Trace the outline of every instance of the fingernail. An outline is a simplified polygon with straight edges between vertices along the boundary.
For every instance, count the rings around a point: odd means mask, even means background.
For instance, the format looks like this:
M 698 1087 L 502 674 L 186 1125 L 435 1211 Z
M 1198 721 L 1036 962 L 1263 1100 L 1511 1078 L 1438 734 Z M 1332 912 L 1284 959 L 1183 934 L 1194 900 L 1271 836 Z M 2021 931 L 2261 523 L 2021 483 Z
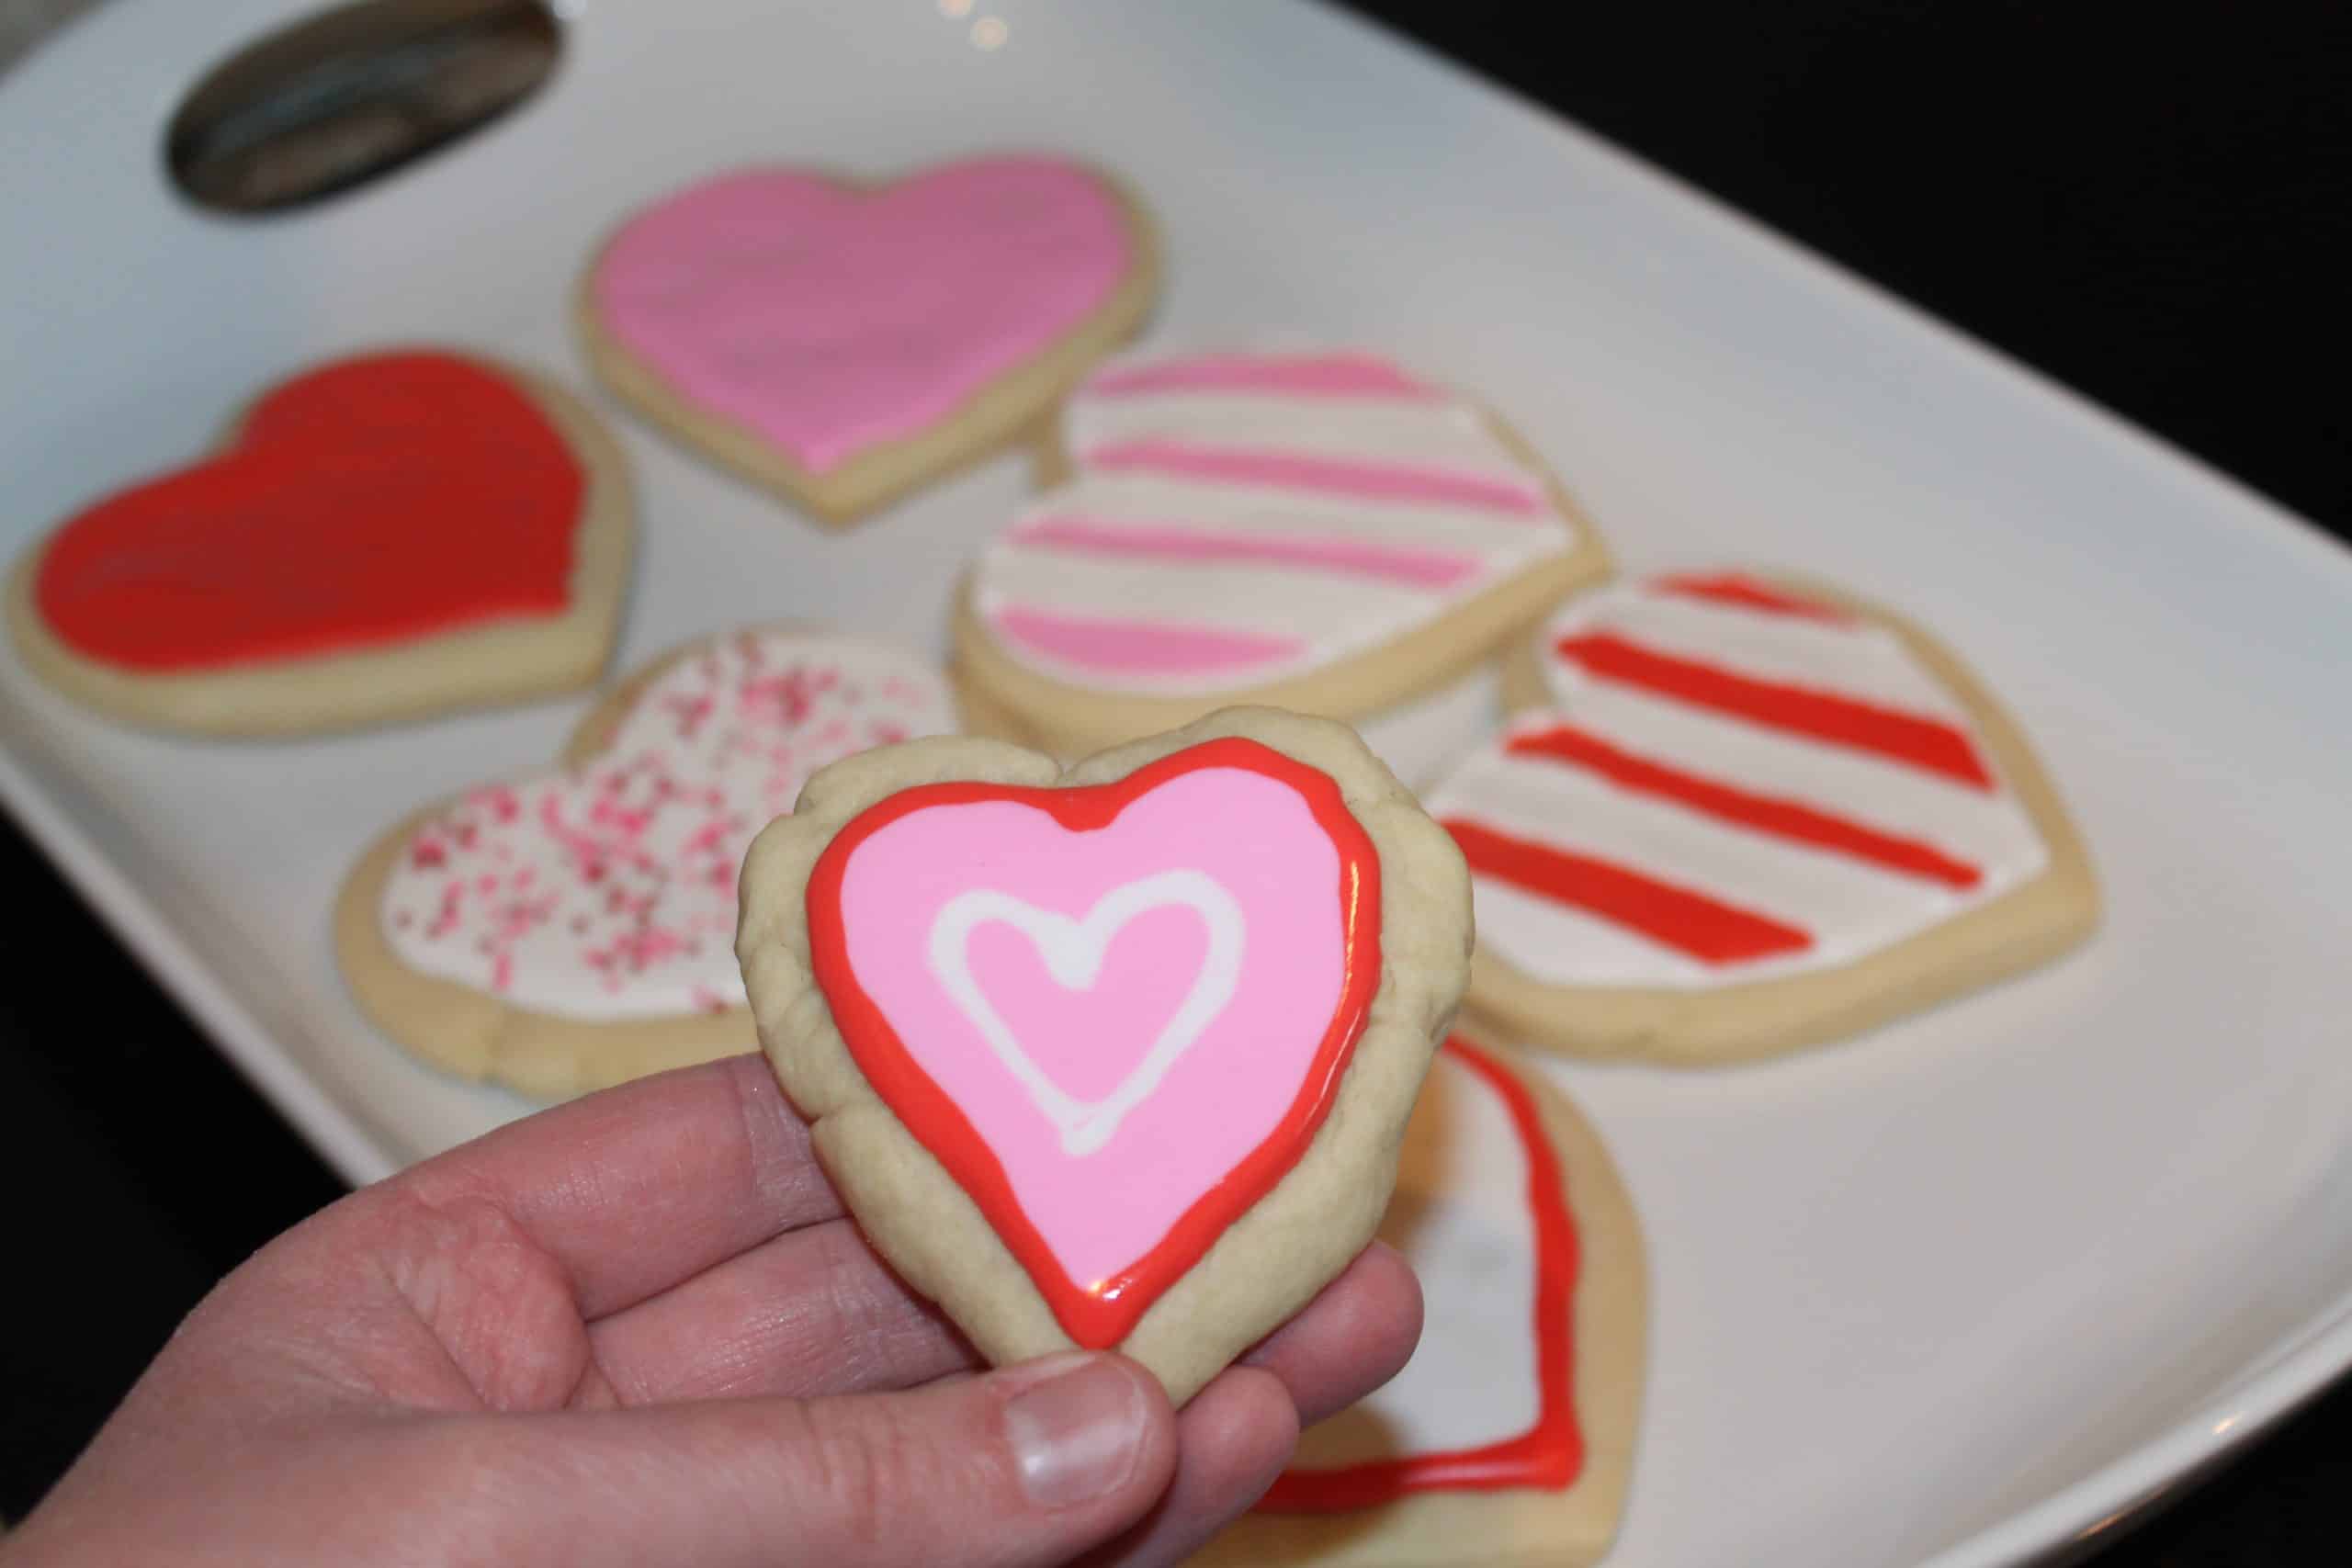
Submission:
M 1005 1429 L 1024 1489 L 1034 1502 L 1057 1507 L 1103 1495 L 1125 1481 L 1134 1469 L 1148 1421 L 1146 1402 L 1134 1379 L 1112 1360 L 1081 1352 L 1069 1352 L 1023 1367 L 1028 1384 L 1004 1406 Z

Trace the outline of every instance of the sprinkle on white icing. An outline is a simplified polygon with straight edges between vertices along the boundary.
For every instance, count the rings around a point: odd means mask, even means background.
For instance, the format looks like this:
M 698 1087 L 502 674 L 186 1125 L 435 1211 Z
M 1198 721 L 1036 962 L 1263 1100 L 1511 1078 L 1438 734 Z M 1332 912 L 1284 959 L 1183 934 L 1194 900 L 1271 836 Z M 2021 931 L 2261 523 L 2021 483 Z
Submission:
M 652 1018 L 740 1008 L 745 999 L 732 947 L 740 863 L 752 838 L 773 818 L 788 812 L 807 777 L 831 761 L 875 746 L 955 728 L 953 703 L 933 669 L 901 651 L 848 638 L 778 631 L 748 631 L 718 637 L 673 660 L 620 718 L 606 750 L 588 764 L 477 788 L 415 830 L 388 874 L 380 906 L 383 935 L 403 964 L 422 973 L 491 993 L 515 1008 L 594 1022 Z

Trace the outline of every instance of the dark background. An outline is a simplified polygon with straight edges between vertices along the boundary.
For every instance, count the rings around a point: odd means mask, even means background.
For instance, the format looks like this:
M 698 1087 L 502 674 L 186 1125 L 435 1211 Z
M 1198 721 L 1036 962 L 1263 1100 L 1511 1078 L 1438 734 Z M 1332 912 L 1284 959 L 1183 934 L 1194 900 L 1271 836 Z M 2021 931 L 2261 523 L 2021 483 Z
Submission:
M 1578 121 L 2141 423 L 2344 536 L 2352 536 L 2352 479 L 2347 479 L 2345 292 L 2352 273 L 2352 6 L 2049 6 L 1961 0 L 1539 5 L 1519 0 L 1362 0 L 1357 6 Z M 339 1185 L 189 1027 L 6 821 L 0 819 L 0 886 L 11 893 L 0 1001 L 0 1181 L 10 1235 L 0 1280 L 0 1516 L 22 1517 L 209 1283 L 273 1234 L 338 1194 Z M 2101 1554 L 2102 1568 L 2344 1562 L 2352 1510 L 2352 1387 L 2340 1387 L 2256 1444 L 2233 1469 Z

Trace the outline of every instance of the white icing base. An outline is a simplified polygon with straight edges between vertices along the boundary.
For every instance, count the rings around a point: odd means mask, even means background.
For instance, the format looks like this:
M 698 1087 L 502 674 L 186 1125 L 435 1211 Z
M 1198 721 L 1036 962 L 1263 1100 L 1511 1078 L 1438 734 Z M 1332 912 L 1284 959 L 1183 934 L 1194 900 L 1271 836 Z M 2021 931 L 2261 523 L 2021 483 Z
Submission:
M 1527 1197 L 1528 1165 L 1518 1131 L 1497 1090 L 1448 1053 L 1440 1052 L 1408 1127 L 1401 1155 L 1396 1192 L 1379 1234 L 1412 1263 L 1423 1287 L 1425 1318 L 1421 1342 L 1403 1372 L 1362 1402 L 1349 1420 L 1374 1422 L 1387 1436 L 1386 1458 L 1477 1449 L 1521 1436 L 1538 1419 L 1538 1372 L 1533 1320 L 1535 1282 L 1533 1222 Z M 1310 1432 L 1295 1469 L 1313 1471 L 1315 1441 Z

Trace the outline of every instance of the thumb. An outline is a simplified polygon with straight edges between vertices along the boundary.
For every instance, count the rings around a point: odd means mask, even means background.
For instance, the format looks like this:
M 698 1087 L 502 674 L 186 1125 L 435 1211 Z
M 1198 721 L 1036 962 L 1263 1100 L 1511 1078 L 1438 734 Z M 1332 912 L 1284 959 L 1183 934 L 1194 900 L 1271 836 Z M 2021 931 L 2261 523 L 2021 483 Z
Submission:
M 483 1506 L 456 1547 L 503 1539 L 516 1550 L 501 1561 L 592 1565 L 688 1562 L 701 1568 L 765 1568 L 803 1562 L 842 1568 L 921 1563 L 974 1568 L 1062 1562 L 1134 1525 L 1166 1491 L 1177 1461 L 1175 1415 L 1155 1378 L 1117 1356 L 1069 1352 L 976 1377 L 952 1379 L 912 1391 L 801 1401 L 777 1398 L 712 1401 L 605 1412 L 469 1420 L 463 1493 Z

